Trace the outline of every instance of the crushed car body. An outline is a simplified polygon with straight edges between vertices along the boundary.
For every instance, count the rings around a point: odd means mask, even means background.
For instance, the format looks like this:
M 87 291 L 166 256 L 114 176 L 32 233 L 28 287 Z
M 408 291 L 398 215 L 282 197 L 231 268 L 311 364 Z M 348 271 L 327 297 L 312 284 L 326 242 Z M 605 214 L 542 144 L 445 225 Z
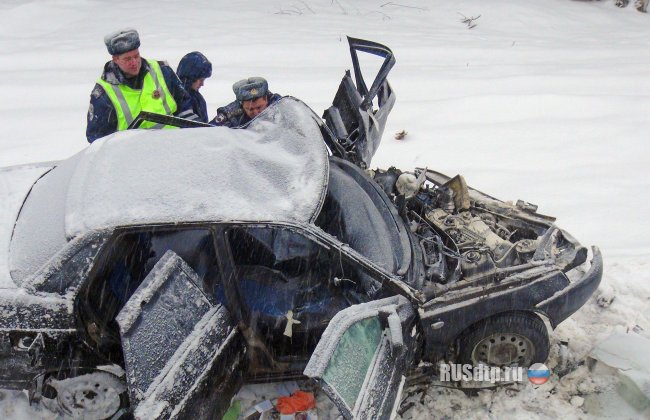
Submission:
M 139 418 L 215 418 L 224 414 L 237 390 L 246 382 L 309 378 L 334 402 L 344 418 L 390 418 L 397 411 L 408 372 L 421 361 L 454 360 L 498 366 L 526 366 L 546 360 L 550 348 L 545 320 L 554 328 L 583 305 L 598 286 L 602 275 L 602 259 L 597 247 L 589 251 L 528 202 L 506 203 L 467 186 L 462 176 L 449 177 L 423 167 L 406 173 L 398 169 L 368 170 L 396 96 L 386 78 L 395 61 L 392 52 L 381 44 L 349 38 L 355 78 L 347 71 L 330 107 L 321 119 L 299 99 L 285 96 L 241 129 L 201 126 L 185 130 L 131 130 L 112 134 L 64 161 L 1 169 L 0 178 L 22 180 L 6 198 L 8 210 L 3 220 L 0 307 L 0 387 L 30 390 L 31 398 L 64 415 L 100 419 L 129 414 Z M 377 55 L 384 62 L 369 89 L 365 84 L 357 53 Z M 157 121 L 162 116 L 140 115 Z

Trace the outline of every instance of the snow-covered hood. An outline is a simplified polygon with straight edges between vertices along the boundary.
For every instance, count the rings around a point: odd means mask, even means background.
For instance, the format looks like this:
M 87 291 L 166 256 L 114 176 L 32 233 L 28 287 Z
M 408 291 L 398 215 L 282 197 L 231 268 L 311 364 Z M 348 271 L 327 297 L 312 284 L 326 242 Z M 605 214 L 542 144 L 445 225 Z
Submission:
M 8 267 L 9 247 L 12 233 L 16 218 L 25 199 L 35 181 L 54 166 L 53 162 L 31 164 L 0 168 L 0 288 L 11 288 L 16 287 L 10 276 Z

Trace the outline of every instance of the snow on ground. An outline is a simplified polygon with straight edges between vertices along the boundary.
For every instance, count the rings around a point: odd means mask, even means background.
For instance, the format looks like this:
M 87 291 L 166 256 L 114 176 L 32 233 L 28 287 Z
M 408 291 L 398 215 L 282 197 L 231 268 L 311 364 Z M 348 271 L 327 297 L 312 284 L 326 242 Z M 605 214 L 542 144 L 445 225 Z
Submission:
M 102 42 L 104 34 L 123 26 L 135 26 L 142 36 L 141 54 L 147 58 L 166 59 L 174 66 L 185 53 L 198 49 L 214 62 L 213 76 L 202 90 L 211 111 L 232 100 L 231 82 L 253 75 L 267 76 L 273 91 L 301 98 L 319 112 L 328 106 L 349 59 L 344 35 L 379 41 L 391 47 L 398 61 L 390 79 L 398 98 L 374 165 L 407 168 L 426 166 L 451 175 L 462 173 L 470 185 L 502 199 L 523 199 L 540 205 L 539 212 L 556 216 L 560 225 L 586 244 L 599 244 L 605 258 L 605 276 L 599 293 L 615 298 L 609 307 L 597 306 L 595 298 L 555 331 L 550 364 L 582 362 L 596 342 L 617 328 L 650 338 L 650 280 L 648 275 L 650 192 L 648 130 L 650 119 L 650 15 L 614 7 L 613 1 L 529 0 L 386 1 L 356 0 L 192 1 L 60 0 L 38 1 L 6 0 L 0 3 L 0 115 L 0 166 L 64 158 L 86 147 L 84 132 L 88 96 L 108 57 Z M 553 417 L 574 418 L 606 416 L 634 418 L 643 415 L 630 409 L 616 396 L 614 376 L 590 374 L 583 365 L 560 380 L 556 375 L 544 386 L 481 392 L 473 399 L 453 390 L 432 387 L 409 413 L 424 418 L 464 417 L 471 418 Z M 6 397 L 0 412 L 6 417 L 29 416 L 23 401 Z M 403 141 L 393 140 L 390 134 L 404 129 L 409 133 Z M 464 17 L 478 17 L 472 30 L 460 21 Z M 560 358 L 559 341 L 568 341 L 568 353 Z

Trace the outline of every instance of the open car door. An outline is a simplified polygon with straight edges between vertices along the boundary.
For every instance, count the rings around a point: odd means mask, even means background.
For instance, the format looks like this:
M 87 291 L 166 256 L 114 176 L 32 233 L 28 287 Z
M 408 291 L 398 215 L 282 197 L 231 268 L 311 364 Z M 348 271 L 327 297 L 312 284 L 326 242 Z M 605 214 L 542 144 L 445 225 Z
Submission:
M 330 322 L 304 371 L 304 375 L 314 379 L 339 409 L 345 419 L 388 419 L 394 417 L 399 406 L 405 379 L 405 373 L 412 363 L 415 344 L 415 314 L 411 303 L 401 295 L 352 306 L 338 313 Z
M 387 75 L 396 62 L 391 50 L 384 45 L 369 41 L 348 37 L 356 84 L 353 82 L 349 69 L 345 74 L 336 94 L 331 107 L 324 112 L 323 119 L 335 139 L 326 139 L 334 155 L 351 161 L 363 169 L 368 168 L 372 158 L 380 143 L 388 115 L 392 109 L 395 102 L 395 96 L 387 80 Z M 363 52 L 379 56 L 384 60 L 369 90 L 361 71 L 357 52 Z M 372 105 L 376 98 L 377 109 Z
M 200 289 L 198 275 L 176 254 L 170 249 L 157 263 L 123 308 L 116 318 L 120 328 L 131 407 L 136 418 L 220 418 L 228 408 L 231 400 L 242 384 L 241 365 L 245 351 L 244 343 L 226 308 L 207 297 Z

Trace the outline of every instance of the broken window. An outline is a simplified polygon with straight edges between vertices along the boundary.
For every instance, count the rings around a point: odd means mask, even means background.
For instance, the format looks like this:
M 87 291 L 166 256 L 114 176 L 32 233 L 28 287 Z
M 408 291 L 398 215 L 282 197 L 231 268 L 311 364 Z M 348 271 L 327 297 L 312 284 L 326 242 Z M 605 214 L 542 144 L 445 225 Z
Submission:
M 304 375 L 315 380 L 326 394 L 337 406 L 345 419 L 356 418 L 371 419 L 380 418 L 385 419 L 394 417 L 394 411 L 401 398 L 404 381 L 404 374 L 411 365 L 414 353 L 409 349 L 414 349 L 416 337 L 406 332 L 413 329 L 416 315 L 411 302 L 403 296 L 397 295 L 385 299 L 375 300 L 348 308 L 340 312 L 330 323 L 303 372 Z
M 233 227 L 226 232 L 234 264 L 236 284 L 243 303 L 250 315 L 249 325 L 271 346 L 277 356 L 307 356 L 313 349 L 329 321 L 338 311 L 360 301 L 355 280 L 344 277 L 352 272 L 339 254 L 290 229 L 279 227 Z
M 222 283 L 220 278 L 212 233 L 208 228 L 174 229 L 159 227 L 144 230 L 119 234 L 105 246 L 101 252 L 88 284 L 86 309 L 90 319 L 95 325 L 88 332 L 97 336 L 97 341 L 101 341 L 105 338 L 109 340 L 111 345 L 118 343 L 117 328 L 114 318 L 158 261 L 170 249 L 186 262 L 196 273 L 201 283 L 197 285 L 210 292 L 218 288 Z
M 382 336 L 382 330 L 378 317 L 373 317 L 361 320 L 352 325 L 342 336 L 325 370 L 323 378 L 331 387 L 335 389 L 352 411 L 357 400 L 368 372 L 370 369 Z

